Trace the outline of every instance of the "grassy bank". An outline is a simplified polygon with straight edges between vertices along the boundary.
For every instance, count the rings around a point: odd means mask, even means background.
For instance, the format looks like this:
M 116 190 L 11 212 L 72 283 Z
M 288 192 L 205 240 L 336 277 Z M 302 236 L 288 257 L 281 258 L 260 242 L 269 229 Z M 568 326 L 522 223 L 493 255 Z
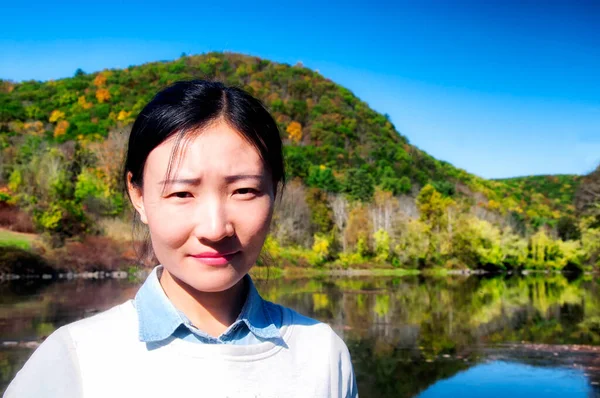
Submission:
M 53 247 L 43 239 L 41 235 L 16 232 L 5 229 L 0 229 L 0 274 L 16 274 L 20 275 L 43 274 L 55 274 L 63 272 L 72 272 L 79 273 L 83 272 L 106 271 L 110 272 L 127 270 L 131 265 L 136 263 L 136 255 L 131 242 L 120 242 L 106 237 L 94 236 L 88 236 L 67 241 L 61 247 Z
M 0 247 L 14 247 L 19 248 L 25 250 L 31 250 L 34 240 L 36 240 L 36 235 L 23 233 L 15 232 L 8 230 L 0 230 Z

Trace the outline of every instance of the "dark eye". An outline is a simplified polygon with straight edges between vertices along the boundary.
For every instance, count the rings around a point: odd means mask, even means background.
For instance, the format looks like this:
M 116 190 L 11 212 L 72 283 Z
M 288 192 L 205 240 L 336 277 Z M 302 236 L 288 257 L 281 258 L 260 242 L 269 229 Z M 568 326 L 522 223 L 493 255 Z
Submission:
M 236 194 L 246 196 L 253 196 L 259 193 L 258 192 L 256 189 L 250 188 L 240 188 L 235 191 Z
M 176 192 L 170 195 L 172 197 L 181 198 L 185 198 L 192 197 L 191 193 L 187 192 Z

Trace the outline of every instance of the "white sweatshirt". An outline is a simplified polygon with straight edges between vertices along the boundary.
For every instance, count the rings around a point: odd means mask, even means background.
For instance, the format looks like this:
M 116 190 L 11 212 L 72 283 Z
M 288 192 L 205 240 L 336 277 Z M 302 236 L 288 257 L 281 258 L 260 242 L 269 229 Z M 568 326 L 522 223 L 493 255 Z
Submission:
M 265 342 L 251 345 L 199 344 L 175 338 L 159 344 L 141 342 L 138 337 L 138 321 L 133 302 L 130 300 L 105 312 L 60 328 L 41 344 L 12 382 L 5 393 L 4 398 L 50 398 L 183 397 L 358 397 L 356 383 L 347 347 L 328 325 L 303 316 L 288 308 L 282 306 L 283 320 L 281 331 L 284 343 Z

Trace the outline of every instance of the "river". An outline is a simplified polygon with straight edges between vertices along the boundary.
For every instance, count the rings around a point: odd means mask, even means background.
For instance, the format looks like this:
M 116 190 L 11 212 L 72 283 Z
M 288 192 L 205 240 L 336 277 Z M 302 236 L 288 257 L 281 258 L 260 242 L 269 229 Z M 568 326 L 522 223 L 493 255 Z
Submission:
M 283 278 L 257 281 L 257 286 L 264 298 L 280 303 L 331 325 L 346 342 L 352 355 L 361 397 L 503 397 L 537 396 L 578 397 L 600 396 L 600 281 L 596 277 L 585 275 L 575 279 L 558 274 L 508 275 L 491 277 L 475 276 L 426 277 L 422 276 L 384 277 L 349 276 L 287 279 Z M 46 281 L 39 279 L 0 282 L 0 390 L 4 390 L 14 375 L 31 353 L 37 343 L 58 327 L 109 308 L 134 296 L 141 281 L 123 279 Z

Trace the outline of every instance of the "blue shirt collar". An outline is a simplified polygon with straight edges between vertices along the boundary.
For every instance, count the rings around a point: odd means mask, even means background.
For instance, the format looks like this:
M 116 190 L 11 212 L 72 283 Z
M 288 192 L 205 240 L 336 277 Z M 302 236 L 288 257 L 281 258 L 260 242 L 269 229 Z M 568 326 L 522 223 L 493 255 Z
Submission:
M 161 341 L 171 337 L 182 324 L 190 328 L 190 321 L 171 302 L 165 294 L 159 281 L 159 272 L 162 272 L 162 266 L 160 265 L 154 268 L 135 296 L 135 306 L 137 311 L 139 323 L 139 340 L 145 342 L 152 342 Z M 248 291 L 245 303 L 237 319 L 219 338 L 226 335 L 236 327 L 239 323 L 243 323 L 258 339 L 281 339 L 279 331 L 265 307 L 265 302 L 259 294 L 250 276 L 246 274 L 245 278 L 248 286 Z

